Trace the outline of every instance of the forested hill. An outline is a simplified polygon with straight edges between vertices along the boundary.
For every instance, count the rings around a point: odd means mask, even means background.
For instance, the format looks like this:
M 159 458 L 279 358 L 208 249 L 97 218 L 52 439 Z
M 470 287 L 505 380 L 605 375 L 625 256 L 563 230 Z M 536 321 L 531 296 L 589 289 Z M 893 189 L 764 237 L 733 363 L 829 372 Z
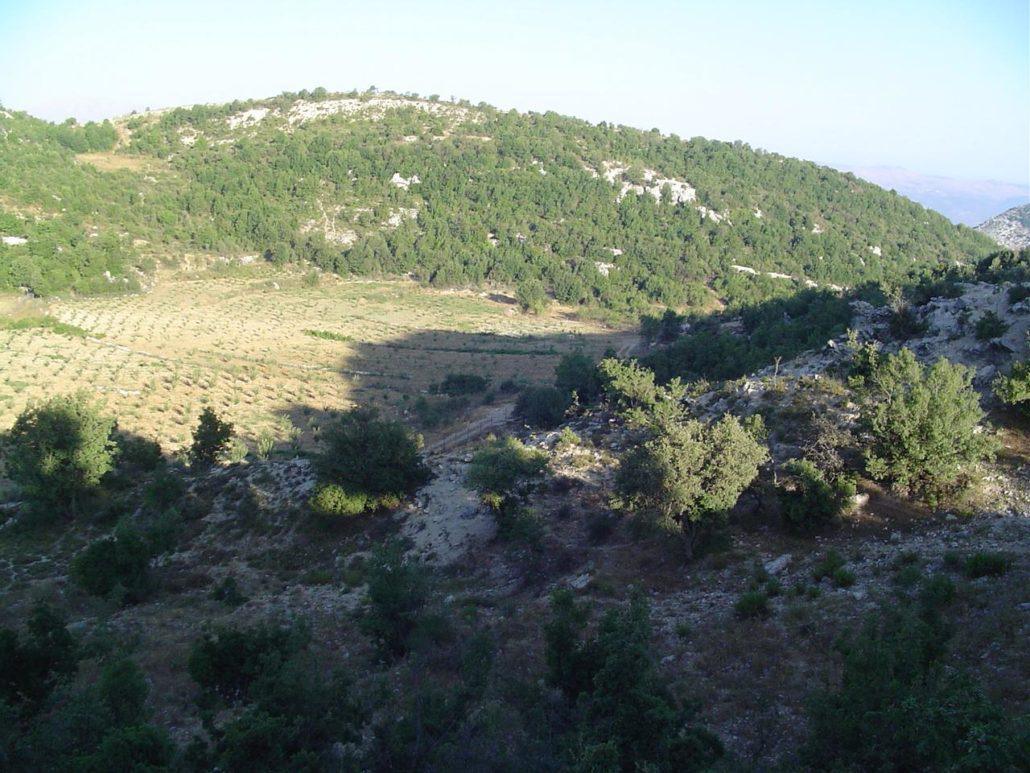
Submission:
M 725 302 L 747 301 L 807 286 L 852 286 L 867 280 L 891 280 L 915 270 L 978 258 L 996 248 L 989 239 L 900 196 L 834 170 L 734 143 L 676 137 L 549 114 L 502 112 L 491 107 L 371 92 L 331 95 L 318 89 L 264 100 L 152 112 L 90 127 L 54 126 L 20 113 L 0 112 L 0 283 L 46 294 L 69 288 L 86 292 L 129 287 L 160 258 L 190 251 L 226 255 L 260 254 L 276 262 L 305 261 L 342 274 L 404 274 L 441 286 L 489 282 L 519 287 L 529 298 L 545 289 L 561 302 L 636 311 L 653 302 L 679 307 L 711 302 L 712 292 Z

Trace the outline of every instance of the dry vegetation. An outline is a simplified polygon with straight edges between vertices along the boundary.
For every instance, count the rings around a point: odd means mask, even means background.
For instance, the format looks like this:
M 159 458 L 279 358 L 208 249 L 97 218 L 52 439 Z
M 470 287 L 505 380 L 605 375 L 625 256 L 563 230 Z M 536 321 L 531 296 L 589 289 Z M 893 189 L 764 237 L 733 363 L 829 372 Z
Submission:
M 209 405 L 235 423 L 243 436 L 251 438 L 266 430 L 285 441 L 308 431 L 315 411 L 357 403 L 374 404 L 391 414 L 406 415 L 414 399 L 449 372 L 477 373 L 489 377 L 494 388 L 505 380 L 550 381 L 559 355 L 579 345 L 592 354 L 624 345 L 629 338 L 562 315 L 526 316 L 501 297 L 467 292 L 436 292 L 406 281 L 346 281 L 323 276 L 317 285 L 301 275 L 270 274 L 256 266 L 180 275 L 141 295 L 56 300 L 39 307 L 9 298 L 0 310 L 14 315 L 45 314 L 88 331 L 89 337 L 70 337 L 43 330 L 0 331 L 0 427 L 7 428 L 33 398 L 85 389 L 103 398 L 123 429 L 157 439 L 172 450 L 185 444 L 203 408 Z M 333 337 L 317 337 L 309 331 L 328 333 Z

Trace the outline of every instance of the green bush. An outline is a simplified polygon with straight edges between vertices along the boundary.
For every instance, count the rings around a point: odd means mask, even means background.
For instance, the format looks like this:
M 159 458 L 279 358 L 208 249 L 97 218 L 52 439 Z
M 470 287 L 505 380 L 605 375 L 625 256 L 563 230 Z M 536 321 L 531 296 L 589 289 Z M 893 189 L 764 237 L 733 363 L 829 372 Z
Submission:
M 554 387 L 528 387 L 520 393 L 515 406 L 514 415 L 520 420 L 531 426 L 546 429 L 554 428 L 560 424 L 570 404 L 570 398 Z
M 318 486 L 314 494 L 308 501 L 309 506 L 317 515 L 330 518 L 354 516 L 360 514 L 374 504 L 365 494 L 349 492 L 337 484 L 323 484 Z
M 279 626 L 268 624 L 260 624 L 247 629 L 217 628 L 203 635 L 192 647 L 188 662 L 188 671 L 193 680 L 207 692 L 230 702 L 238 701 L 245 696 L 253 683 L 262 676 L 273 662 L 282 663 L 307 646 L 310 637 L 307 629 L 300 625 Z
M 193 434 L 193 440 L 188 452 L 188 457 L 192 465 L 207 466 L 215 464 L 229 449 L 230 441 L 233 436 L 233 425 L 220 419 L 211 407 L 205 407 L 201 414 L 198 425 Z
M 6 474 L 21 487 L 27 497 L 37 503 L 74 511 L 84 498 L 98 491 L 105 475 L 113 469 L 118 448 L 113 437 L 114 420 L 103 416 L 83 392 L 72 396 L 57 396 L 26 410 L 16 420 L 7 437 L 5 460 Z
M 692 713 L 681 709 L 656 671 L 651 645 L 650 611 L 645 600 L 637 595 L 625 608 L 608 610 L 601 619 L 596 635 L 588 639 L 583 636 L 587 613 L 565 589 L 551 595 L 552 613 L 544 631 L 549 682 L 562 690 L 575 709 L 572 766 L 574 770 L 658 770 L 693 771 L 708 770 L 724 753 L 719 738 L 692 723 Z
M 71 566 L 71 578 L 89 594 L 104 597 L 109 596 L 118 588 L 123 594 L 122 601 L 133 603 L 143 600 L 150 592 L 152 585 L 149 568 L 152 553 L 146 537 L 137 528 L 121 524 L 112 536 L 95 541 L 73 559 Z
M 583 352 L 578 351 L 563 355 L 556 367 L 555 382 L 555 388 L 571 399 L 574 394 L 580 405 L 588 405 L 597 400 L 601 393 L 601 379 L 597 364 Z
M 975 336 L 977 340 L 984 341 L 988 341 L 996 339 L 1002 336 L 1007 332 L 1009 325 L 1002 320 L 994 311 L 987 311 L 977 321 L 975 327 Z
M 782 517 L 789 528 L 798 531 L 811 531 L 822 527 L 831 522 L 847 508 L 856 491 L 854 482 L 841 477 L 832 483 L 827 480 L 825 474 L 808 459 L 791 460 L 784 465 L 777 489 L 782 509 Z
M 136 469 L 148 472 L 156 470 L 164 461 L 161 445 L 156 441 L 134 435 L 120 433 L 115 437 L 118 449 L 118 465 L 127 465 Z
M 989 701 L 971 678 L 944 666 L 945 636 L 930 609 L 920 612 L 903 605 L 869 619 L 861 631 L 842 644 L 843 670 L 839 688 L 814 695 L 809 712 L 810 735 L 802 750 L 802 761 L 813 770 L 866 770 L 889 771 L 942 770 L 1015 770 L 1024 758 L 1016 730 L 1011 727 L 1005 712 Z
M 76 673 L 78 647 L 72 635 L 67 631 L 65 619 L 48 605 L 40 603 L 33 608 L 27 627 L 27 637 L 20 637 L 17 631 L 9 628 L 0 628 L 0 707 L 4 704 L 28 712 L 35 711 L 55 687 Z
M 984 414 L 979 404 L 979 394 L 971 387 L 972 371 L 943 358 L 930 368 L 922 367 L 910 350 L 902 349 L 898 354 L 887 357 L 876 366 L 869 379 L 868 390 L 862 411 L 862 420 L 874 440 L 867 454 L 867 469 L 874 478 L 892 483 L 899 490 L 917 496 L 934 505 L 964 486 L 964 479 L 969 467 L 987 457 L 993 449 L 993 441 L 979 426 Z
M 470 486 L 483 494 L 495 494 L 503 498 L 518 494 L 525 484 L 541 474 L 548 464 L 547 454 L 542 451 L 528 447 L 512 436 L 491 440 L 474 454 L 467 473 L 467 480 Z
M 755 618 L 762 618 L 767 617 L 770 613 L 767 594 L 761 590 L 746 591 L 734 604 L 734 612 L 738 618 L 744 619 Z
M 833 578 L 836 572 L 844 568 L 846 562 L 839 552 L 831 549 L 824 556 L 813 568 L 812 577 L 814 581 L 818 582 L 825 578 Z
M 1017 408 L 1030 415 L 1030 361 L 1023 361 L 1014 363 L 1009 374 L 996 377 L 992 384 L 995 396 L 1004 403 Z
M 997 577 L 1005 574 L 1009 567 L 1010 561 L 1004 554 L 979 552 L 968 557 L 963 568 L 965 575 L 972 579 L 984 577 Z
M 428 598 L 427 578 L 421 566 L 405 557 L 404 545 L 398 540 L 390 540 L 375 550 L 366 565 L 366 580 L 368 584 L 367 603 L 361 621 L 362 630 L 372 637 L 384 659 L 394 659 L 404 654 L 409 648 L 412 638 L 423 618 Z
M 489 379 L 474 374 L 460 373 L 448 373 L 440 384 L 439 391 L 444 394 L 454 396 L 473 394 L 485 391 L 489 384 Z
M 727 415 L 712 425 L 693 420 L 669 424 L 656 430 L 652 437 L 624 455 L 616 475 L 616 486 L 625 504 L 630 510 L 655 519 L 660 523 L 679 524 L 691 546 L 722 523 L 725 515 L 736 503 L 740 495 L 758 475 L 759 465 L 768 459 L 768 450 L 754 438 L 758 430 L 746 428 L 733 416 Z
M 326 428 L 323 435 L 323 450 L 315 460 L 318 473 L 325 483 L 338 485 L 353 496 L 361 494 L 383 505 L 397 501 L 410 494 L 429 479 L 430 473 L 421 458 L 422 437 L 414 434 L 400 422 L 380 419 L 376 410 L 369 408 L 356 408 L 343 414 Z

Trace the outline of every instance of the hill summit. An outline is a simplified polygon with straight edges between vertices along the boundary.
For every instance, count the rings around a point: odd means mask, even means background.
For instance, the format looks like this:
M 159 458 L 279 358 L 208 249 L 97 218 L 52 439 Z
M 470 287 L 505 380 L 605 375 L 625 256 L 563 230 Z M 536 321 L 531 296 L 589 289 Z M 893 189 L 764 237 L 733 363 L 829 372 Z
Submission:
M 333 94 L 317 89 L 265 99 L 153 111 L 98 124 L 49 124 L 23 113 L 0 112 L 0 284 L 46 295 L 69 288 L 82 292 L 132 288 L 145 278 L 157 261 L 195 252 L 217 255 L 257 255 L 277 263 L 305 260 L 324 270 L 356 275 L 408 275 L 437 287 L 489 283 L 518 287 L 528 299 L 548 294 L 562 303 L 633 312 L 655 303 L 682 307 L 741 302 L 792 292 L 798 286 L 852 286 L 867 281 L 901 278 L 911 271 L 981 257 L 993 247 L 986 237 L 854 176 L 748 146 L 588 122 L 551 113 L 520 113 L 479 105 L 373 91 Z

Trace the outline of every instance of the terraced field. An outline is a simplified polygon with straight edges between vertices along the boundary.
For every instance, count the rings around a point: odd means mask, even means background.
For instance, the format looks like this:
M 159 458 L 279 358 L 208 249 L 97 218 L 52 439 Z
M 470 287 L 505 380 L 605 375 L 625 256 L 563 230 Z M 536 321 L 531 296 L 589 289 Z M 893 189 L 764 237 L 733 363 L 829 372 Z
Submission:
M 508 298 L 483 293 L 430 291 L 408 281 L 349 281 L 323 276 L 318 280 L 250 267 L 214 275 L 209 271 L 163 278 L 152 291 L 139 295 L 58 300 L 39 306 L 8 300 L 9 314 L 44 313 L 87 332 L 84 336 L 65 335 L 42 329 L 0 330 L 0 429 L 5 429 L 33 398 L 84 389 L 100 396 L 125 430 L 159 439 L 170 450 L 185 445 L 202 409 L 208 404 L 231 419 L 245 439 L 271 432 L 278 441 L 306 442 L 317 432 L 319 411 L 369 403 L 395 415 L 410 416 L 414 400 L 450 372 L 475 373 L 488 377 L 495 388 L 507 379 L 529 382 L 549 381 L 560 354 L 578 347 L 592 353 L 625 347 L 632 337 L 557 311 L 545 316 L 522 315 Z

